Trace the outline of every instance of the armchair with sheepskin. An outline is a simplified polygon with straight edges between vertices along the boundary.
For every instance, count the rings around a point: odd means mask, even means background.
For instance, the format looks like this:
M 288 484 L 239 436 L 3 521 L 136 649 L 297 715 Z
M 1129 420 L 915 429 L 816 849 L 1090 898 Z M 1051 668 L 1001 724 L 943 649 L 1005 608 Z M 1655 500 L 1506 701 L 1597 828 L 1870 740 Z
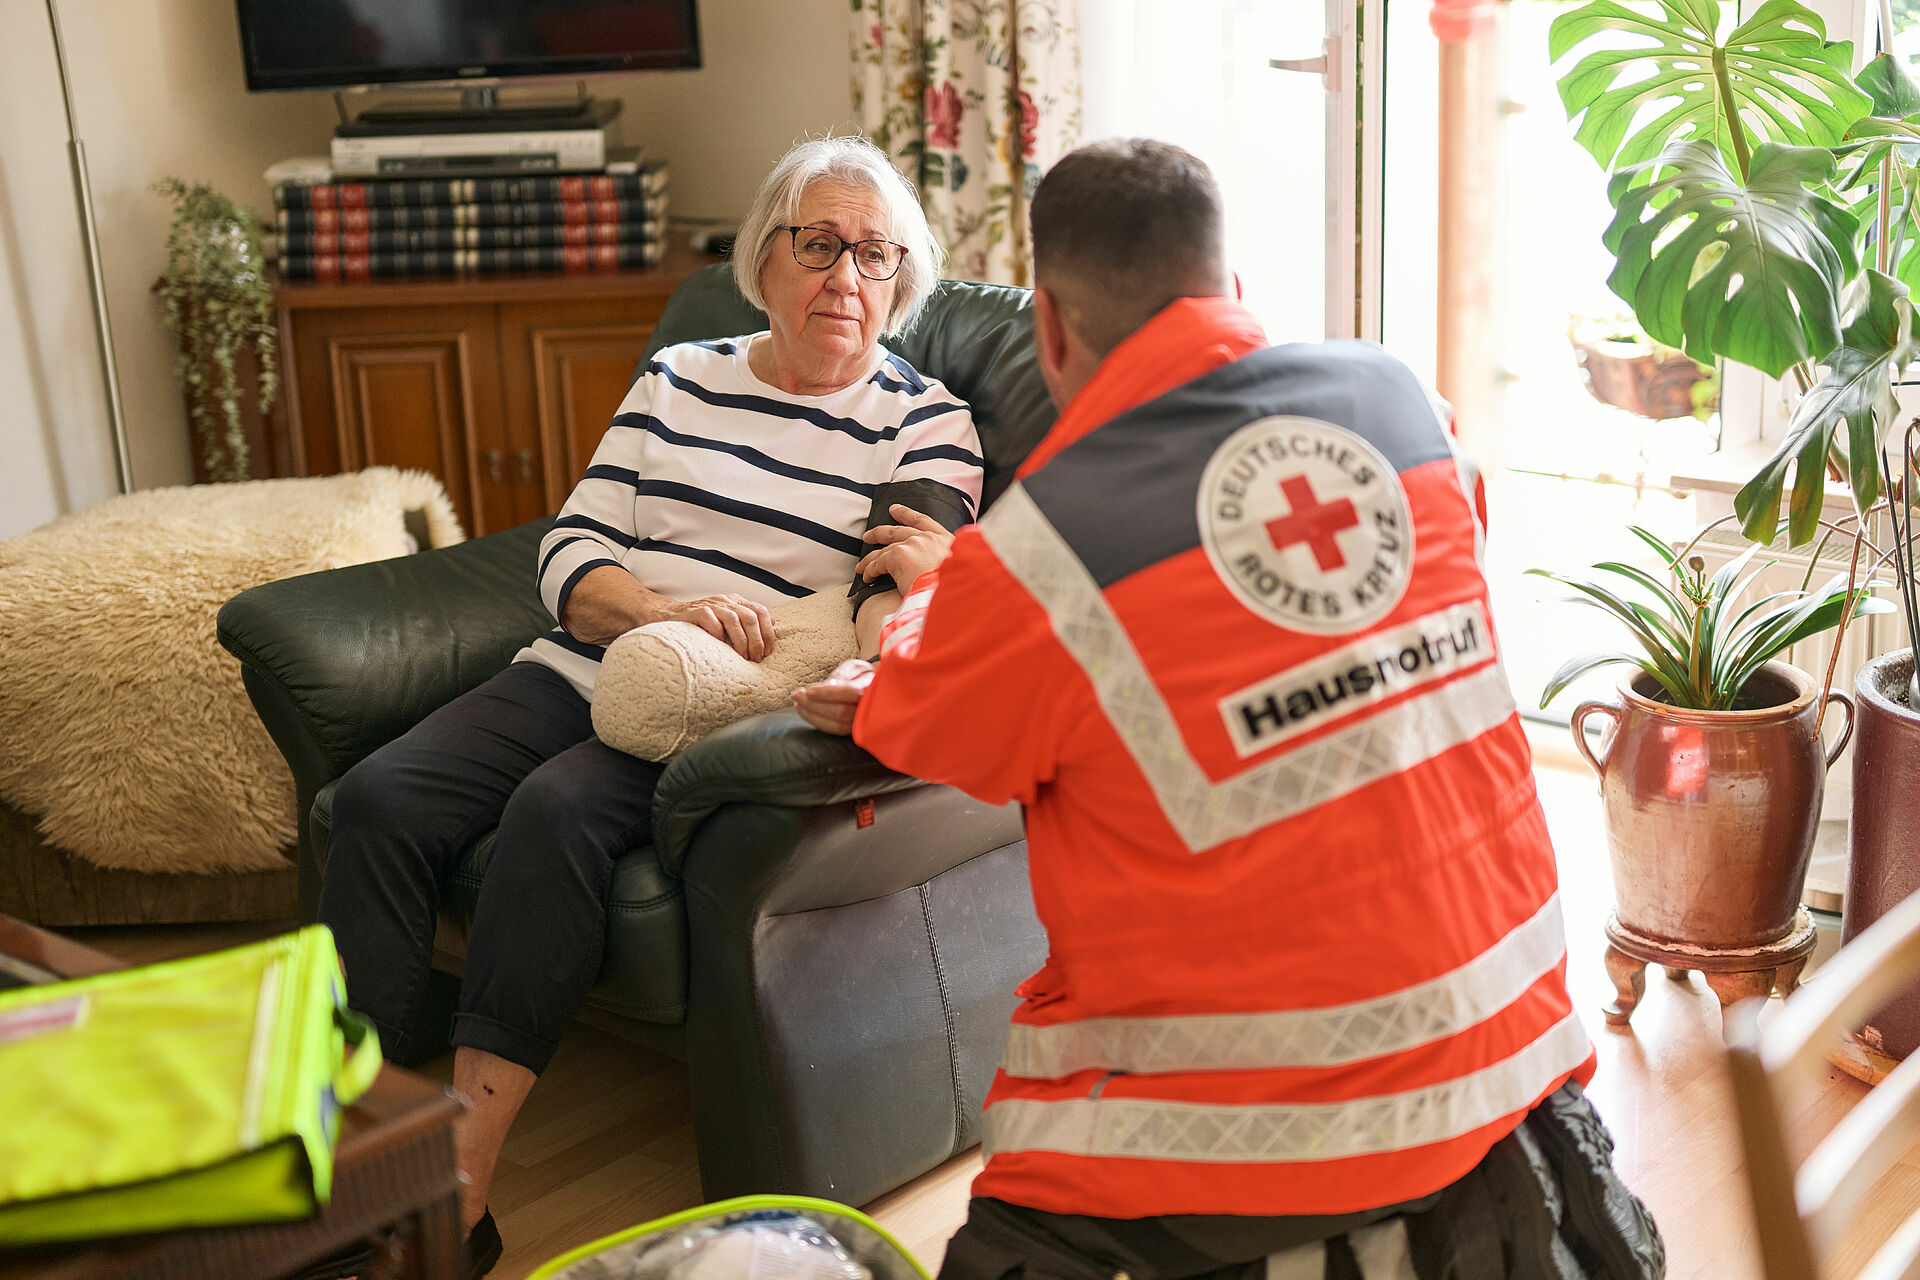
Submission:
M 615 864 L 605 962 L 588 1006 L 631 1039 L 686 1061 L 704 1194 L 711 1199 L 753 1192 L 805 1193 L 862 1204 L 978 1142 L 980 1107 L 1002 1049 L 1016 984 L 1041 964 L 1046 943 L 1032 911 L 1020 814 L 888 771 L 852 741 L 813 732 L 790 709 L 734 722 L 680 749 L 659 783 L 652 831 Z M 546 520 L 444 550 L 268 584 L 239 594 L 220 611 L 220 641 L 241 661 L 248 694 L 298 780 L 301 903 L 310 917 L 325 867 L 332 791 L 349 766 L 496 671 L 553 622 L 534 592 L 535 554 Z M 988 460 L 987 502 L 998 496 L 1054 418 L 1033 354 L 1027 290 L 943 281 L 913 332 L 891 346 L 970 403 Z M 724 265 L 695 273 L 672 298 L 642 360 L 670 343 L 757 331 L 766 321 L 739 296 Z M 492 849 L 491 832 L 476 842 L 455 874 L 440 932 L 456 949 Z

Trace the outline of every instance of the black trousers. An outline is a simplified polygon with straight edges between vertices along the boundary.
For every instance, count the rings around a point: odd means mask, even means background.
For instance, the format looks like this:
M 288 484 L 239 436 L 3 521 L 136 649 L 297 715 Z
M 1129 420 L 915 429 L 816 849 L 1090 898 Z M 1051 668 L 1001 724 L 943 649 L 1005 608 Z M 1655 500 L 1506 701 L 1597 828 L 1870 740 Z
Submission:
M 1423 1200 L 1342 1216 L 1106 1218 L 1052 1214 L 991 1199 L 971 1200 L 968 1220 L 949 1243 L 939 1280 L 1185 1280 L 1266 1280 L 1268 1256 L 1323 1241 L 1320 1274 L 1324 1280 L 1368 1280 L 1348 1235 L 1372 1223 L 1397 1215 L 1406 1221 L 1408 1259 L 1417 1280 L 1655 1280 L 1664 1275 L 1664 1246 L 1652 1218 L 1612 1169 L 1612 1138 L 1577 1083 L 1569 1081 L 1548 1096 L 1467 1175 Z
M 615 750 L 593 736 L 589 706 L 561 676 L 541 664 L 521 661 L 441 709 L 352 768 L 339 783 L 319 908 L 319 919 L 333 930 L 345 969 L 350 1004 L 376 1023 L 388 1058 L 409 1058 L 408 1032 L 427 989 L 437 912 L 456 861 L 486 830 L 499 828 L 473 918 L 452 1043 L 486 1051 L 540 1073 L 548 1065 L 565 1025 L 598 975 L 604 945 L 607 897 L 615 856 L 645 838 L 661 767 Z

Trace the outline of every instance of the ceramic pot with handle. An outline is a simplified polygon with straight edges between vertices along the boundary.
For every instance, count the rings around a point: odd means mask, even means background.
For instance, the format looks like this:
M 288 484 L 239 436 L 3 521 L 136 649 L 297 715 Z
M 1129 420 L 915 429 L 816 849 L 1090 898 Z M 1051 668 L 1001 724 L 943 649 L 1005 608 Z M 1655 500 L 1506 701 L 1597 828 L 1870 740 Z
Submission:
M 1642 671 L 1620 682 L 1618 702 L 1587 701 L 1576 707 L 1571 720 L 1575 744 L 1599 775 L 1620 925 L 1645 939 L 1718 951 L 1762 946 L 1787 935 L 1794 923 L 1818 823 L 1827 769 L 1844 749 L 1853 730 L 1854 706 L 1844 693 L 1828 693 L 1824 729 L 1833 742 L 1829 747 L 1815 734 L 1822 703 L 1818 681 L 1786 663 L 1771 660 L 1749 682 L 1745 690 L 1754 710 L 1704 711 L 1679 708 L 1658 700 L 1659 686 Z M 1588 745 L 1583 726 L 1596 714 L 1615 722 L 1597 752 Z
M 1910 894 L 1920 890 L 1920 711 L 1910 704 L 1908 684 L 1914 668 L 1912 649 L 1880 656 L 1861 668 L 1855 678 L 1854 695 L 1859 707 L 1860 730 L 1853 760 L 1853 806 L 1849 828 L 1849 872 L 1844 907 L 1843 942 L 1849 942 Z M 1904 1059 L 1920 1047 L 1920 987 L 1904 991 L 1870 1019 L 1866 1026 L 1887 1055 Z

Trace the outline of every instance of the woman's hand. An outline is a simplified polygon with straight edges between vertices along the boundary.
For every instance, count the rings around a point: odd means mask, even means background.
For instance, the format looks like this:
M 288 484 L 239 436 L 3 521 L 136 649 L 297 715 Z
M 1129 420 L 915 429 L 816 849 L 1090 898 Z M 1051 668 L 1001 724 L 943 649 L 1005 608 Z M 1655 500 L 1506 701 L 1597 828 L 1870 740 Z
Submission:
M 727 644 L 748 661 L 761 662 L 774 648 L 775 626 L 769 610 L 765 606 L 731 593 L 684 601 L 657 596 L 649 621 L 682 621 L 690 623 Z
M 935 520 L 905 505 L 895 504 L 889 508 L 890 513 L 900 524 L 877 527 L 866 532 L 862 541 L 880 546 L 867 554 L 856 564 L 856 571 L 867 581 L 889 575 L 904 594 L 923 573 L 940 566 L 950 551 L 954 536 Z
M 662 595 L 639 584 L 628 570 L 616 565 L 603 565 L 590 570 L 576 585 L 563 611 L 562 626 L 575 638 L 590 644 L 606 645 L 633 628 L 661 621 L 687 621 L 728 645 L 749 661 L 760 662 L 774 649 L 775 626 L 768 608 L 733 593 L 683 601 Z
M 874 674 L 872 663 L 856 657 L 842 662 L 825 680 L 794 691 L 793 700 L 797 711 L 810 725 L 824 732 L 841 736 L 850 735 L 859 703 Z

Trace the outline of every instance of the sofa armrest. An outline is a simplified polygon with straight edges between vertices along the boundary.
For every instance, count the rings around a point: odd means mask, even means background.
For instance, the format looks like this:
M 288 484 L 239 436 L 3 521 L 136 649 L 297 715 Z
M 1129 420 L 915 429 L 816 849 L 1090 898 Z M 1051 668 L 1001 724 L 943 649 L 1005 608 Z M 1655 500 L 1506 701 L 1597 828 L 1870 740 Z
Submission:
M 224 605 L 218 615 L 218 640 L 241 662 L 248 692 L 307 793 L 410 728 L 430 712 L 505 668 L 519 648 L 554 624 L 533 588 L 537 547 L 551 521 L 541 520 L 498 534 L 418 554 L 275 581 L 242 592 Z
M 752 717 L 725 727 L 690 746 L 668 764 L 657 786 L 653 812 L 654 848 L 664 870 L 682 877 L 687 850 L 699 829 L 723 804 L 742 803 L 808 810 L 927 785 L 922 781 L 890 770 L 848 737 L 825 734 L 807 725 L 796 712 L 782 711 Z
M 917 784 L 867 762 L 847 740 L 814 734 L 803 742 L 798 717 L 770 716 L 729 733 L 777 742 L 770 775 L 791 777 L 808 755 L 819 763 L 820 779 L 762 792 L 741 784 L 709 798 L 708 814 L 674 854 L 687 920 L 688 988 L 685 1041 L 704 1194 L 709 1200 L 766 1191 L 872 1200 L 979 1141 L 979 1109 L 1002 1051 L 1016 985 L 1040 965 L 1047 947 L 1031 906 L 1020 809 L 989 806 L 949 786 Z M 656 793 L 656 813 L 689 797 Z

